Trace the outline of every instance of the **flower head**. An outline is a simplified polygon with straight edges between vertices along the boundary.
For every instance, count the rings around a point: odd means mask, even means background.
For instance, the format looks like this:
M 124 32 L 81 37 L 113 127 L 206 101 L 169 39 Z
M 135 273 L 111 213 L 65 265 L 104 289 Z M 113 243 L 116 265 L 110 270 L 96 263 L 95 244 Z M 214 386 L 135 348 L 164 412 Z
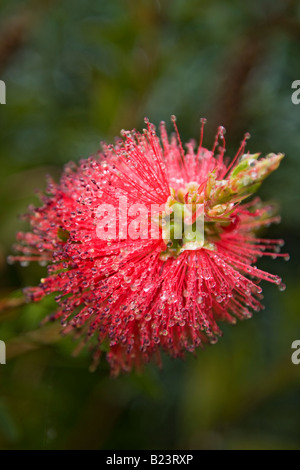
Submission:
M 266 177 L 279 166 L 283 154 L 270 154 L 263 158 L 256 154 L 245 153 L 247 133 L 232 161 L 225 157 L 225 130 L 220 126 L 211 151 L 203 147 L 203 131 L 205 120 L 202 120 L 199 146 L 189 141 L 184 152 L 174 118 L 175 133 L 169 139 L 163 122 L 160 127 L 161 141 L 147 119 L 143 133 L 122 131 L 122 136 L 114 146 L 103 144 L 102 152 L 79 163 L 67 164 L 58 185 L 50 179 L 40 208 L 31 208 L 28 217 L 32 228 L 31 232 L 18 234 L 17 250 L 23 254 L 13 258 L 22 262 L 37 260 L 48 265 L 48 276 L 42 279 L 38 287 L 28 288 L 26 292 L 36 302 L 49 293 L 57 293 L 58 308 L 51 320 L 60 319 L 64 333 L 75 329 L 83 338 L 83 344 L 89 340 L 95 345 L 95 366 L 101 354 L 105 350 L 113 374 L 140 367 L 154 356 L 159 360 L 160 349 L 176 357 L 209 343 L 215 343 L 221 334 L 219 323 L 223 320 L 234 324 L 237 319 L 249 318 L 252 313 L 261 309 L 262 290 L 259 284 L 262 279 L 284 287 L 279 277 L 259 270 L 254 264 L 260 255 L 288 257 L 278 253 L 283 240 L 260 239 L 255 236 L 258 230 L 280 219 L 274 215 L 274 207 L 255 198 L 250 201 L 244 201 L 255 192 Z

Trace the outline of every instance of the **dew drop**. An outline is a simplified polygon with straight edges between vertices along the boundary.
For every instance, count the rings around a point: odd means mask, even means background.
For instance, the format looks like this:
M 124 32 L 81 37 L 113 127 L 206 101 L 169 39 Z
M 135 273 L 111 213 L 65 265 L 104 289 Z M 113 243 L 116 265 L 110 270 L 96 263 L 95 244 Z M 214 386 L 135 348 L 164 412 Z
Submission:
M 20 266 L 25 267 L 29 266 L 29 261 L 24 261 L 26 260 L 20 262 Z

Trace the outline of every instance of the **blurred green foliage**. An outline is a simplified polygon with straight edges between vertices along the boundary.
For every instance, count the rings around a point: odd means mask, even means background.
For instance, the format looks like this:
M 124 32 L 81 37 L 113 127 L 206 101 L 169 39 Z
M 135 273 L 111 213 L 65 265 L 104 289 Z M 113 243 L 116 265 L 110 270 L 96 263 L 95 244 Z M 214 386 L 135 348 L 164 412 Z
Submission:
M 71 1 L 31 1 L 3 0 L 1 6 L 0 43 L 0 77 L 7 85 L 7 105 L 0 105 L 0 205 L 1 209 L 0 282 L 0 339 L 7 341 L 7 364 L 0 366 L 0 449 L 135 449 L 179 449 L 184 448 L 217 449 L 300 449 L 300 367 L 291 363 L 291 343 L 300 337 L 300 267 L 299 260 L 300 198 L 299 185 L 300 163 L 300 107 L 291 103 L 291 83 L 300 78 L 300 4 L 295 1 L 179 0 Z M 171 114 L 176 114 L 183 141 L 199 136 L 199 117 L 208 117 L 205 144 L 211 144 L 217 125 L 227 126 L 228 153 L 233 153 L 246 130 L 253 134 L 248 147 L 253 152 L 284 152 L 287 156 L 278 171 L 265 182 L 259 194 L 277 201 L 281 205 L 282 224 L 268 229 L 268 237 L 286 238 L 286 250 L 292 254 L 291 262 L 260 260 L 259 267 L 282 276 L 288 287 L 283 294 L 274 286 L 264 285 L 266 310 L 234 327 L 224 325 L 225 336 L 218 344 L 182 361 L 165 358 L 162 371 L 153 365 L 147 366 L 143 374 L 124 375 L 112 381 L 105 360 L 94 374 L 89 373 L 90 353 L 84 350 L 76 359 L 71 355 L 76 344 L 69 338 L 60 338 L 58 325 L 39 326 L 40 320 L 56 308 L 52 297 L 38 304 L 22 304 L 21 287 L 36 285 L 46 268 L 32 265 L 26 268 L 5 264 L 16 232 L 25 226 L 17 217 L 26 210 L 29 203 L 37 203 L 33 190 L 44 188 L 46 172 L 58 178 L 64 163 L 86 157 L 98 150 L 101 140 L 112 142 L 122 127 L 142 129 L 144 115 L 157 125 L 161 119 L 169 123 Z

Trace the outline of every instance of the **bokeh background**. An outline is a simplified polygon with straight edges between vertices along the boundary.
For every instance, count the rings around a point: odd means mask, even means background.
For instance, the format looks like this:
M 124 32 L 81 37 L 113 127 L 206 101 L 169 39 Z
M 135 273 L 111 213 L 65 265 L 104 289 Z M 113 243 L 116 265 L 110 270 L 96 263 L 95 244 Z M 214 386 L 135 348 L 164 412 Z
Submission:
M 0 365 L 0 449 L 300 449 L 300 367 L 291 363 L 291 343 L 300 337 L 300 196 L 300 107 L 291 103 L 292 82 L 300 78 L 300 4 L 296 1 L 253 0 L 249 2 L 213 0 L 35 1 L 2 0 L 0 10 L 0 77 L 7 85 L 7 105 L 0 105 L 0 153 L 1 165 L 0 188 L 0 338 L 7 342 L 7 365 Z M 10 254 L 16 231 L 27 228 L 18 218 L 31 203 L 38 203 L 33 191 L 45 188 L 45 175 L 49 173 L 58 179 L 65 162 L 86 157 L 98 150 L 100 140 L 111 142 L 122 128 L 144 128 L 144 115 L 157 125 L 161 119 L 170 123 L 170 115 L 175 113 L 183 141 L 199 136 L 199 117 L 207 117 L 205 144 L 210 146 L 218 124 L 227 127 L 228 152 L 233 154 L 246 130 L 253 135 L 247 147 L 254 152 L 284 152 L 286 157 L 279 170 L 266 181 L 260 191 L 261 197 L 278 201 L 283 222 L 268 229 L 268 238 L 285 238 L 291 261 L 259 260 L 259 267 L 282 276 L 287 286 L 285 293 L 264 282 L 266 309 L 234 327 L 224 325 L 224 337 L 215 345 L 183 361 L 165 358 L 162 371 L 150 363 L 141 375 L 132 374 L 110 379 L 107 364 L 103 360 L 95 373 L 89 372 L 90 354 L 84 350 L 76 359 L 72 355 L 75 344 L 70 338 L 60 338 L 58 323 L 39 327 L 41 319 L 55 309 L 54 299 L 49 298 L 39 304 L 23 304 L 21 288 L 38 283 L 47 268 L 40 266 L 7 265 L 6 257 Z

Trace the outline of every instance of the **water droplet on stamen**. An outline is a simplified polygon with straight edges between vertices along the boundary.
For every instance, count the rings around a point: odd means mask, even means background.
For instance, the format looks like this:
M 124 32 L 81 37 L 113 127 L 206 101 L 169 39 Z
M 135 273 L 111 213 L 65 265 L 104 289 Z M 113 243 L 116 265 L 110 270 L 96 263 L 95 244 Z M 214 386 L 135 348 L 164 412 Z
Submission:
M 29 265 L 29 261 L 27 261 L 23 260 L 25 261 L 20 261 L 20 266 L 23 267 L 28 267 Z

